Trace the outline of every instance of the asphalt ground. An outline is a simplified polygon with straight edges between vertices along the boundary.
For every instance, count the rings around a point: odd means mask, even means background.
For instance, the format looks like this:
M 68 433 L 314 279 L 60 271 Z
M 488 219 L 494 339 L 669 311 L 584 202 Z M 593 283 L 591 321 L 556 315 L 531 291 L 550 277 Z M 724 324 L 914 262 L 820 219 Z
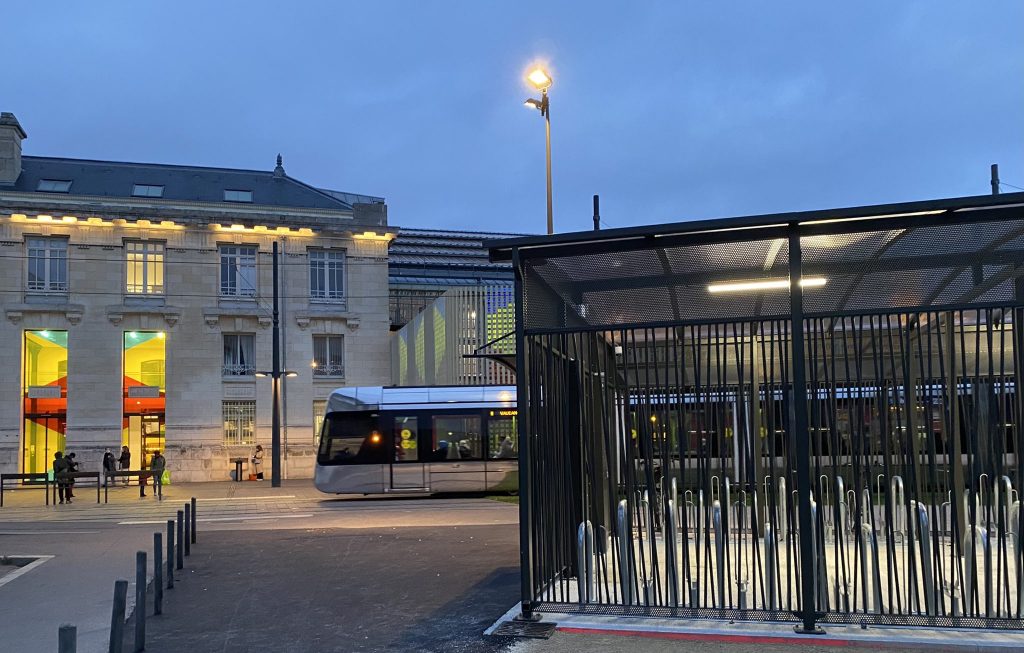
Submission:
M 481 634 L 516 601 L 519 589 L 517 527 L 506 524 L 481 526 L 443 526 L 398 528 L 217 531 L 205 533 L 172 590 L 165 593 L 165 615 L 147 621 L 147 651 L 175 653 L 266 651 L 354 652 L 389 651 L 464 653 L 505 651 L 511 642 Z M 133 629 L 128 624 L 126 642 Z

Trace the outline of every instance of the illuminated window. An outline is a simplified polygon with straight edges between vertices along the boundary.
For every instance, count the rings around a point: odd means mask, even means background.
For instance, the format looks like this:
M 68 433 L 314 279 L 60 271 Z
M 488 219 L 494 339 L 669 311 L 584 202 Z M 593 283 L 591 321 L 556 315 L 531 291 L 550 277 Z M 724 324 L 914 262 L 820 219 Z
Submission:
M 236 190 L 226 189 L 224 192 L 224 201 L 234 202 L 253 203 L 253 195 L 251 190 Z
M 164 186 L 160 185 L 134 184 L 132 190 L 132 195 L 138 197 L 147 197 L 160 198 L 163 196 Z
M 326 400 L 313 400 L 313 428 L 314 444 L 319 444 L 320 438 L 320 434 L 324 419 L 326 410 Z
M 37 191 L 60 193 L 69 193 L 73 181 L 65 180 L 59 180 L 42 179 L 38 182 Z
M 223 334 L 223 343 L 224 356 L 223 363 L 223 376 L 246 376 L 254 374 L 255 370 L 254 353 L 254 336 L 250 334 Z
M 26 243 L 28 258 L 27 290 L 39 292 L 67 292 L 67 240 L 60 238 L 27 238 Z
M 339 335 L 313 335 L 313 342 L 314 357 L 313 364 L 313 376 L 344 377 L 344 337 Z
M 125 241 L 126 259 L 126 290 L 127 294 L 144 295 L 159 295 L 164 293 L 164 243 L 144 241 Z
M 322 302 L 341 302 L 344 298 L 344 276 L 345 254 L 343 250 L 312 249 L 308 250 L 310 269 L 310 296 L 313 301 Z
M 254 297 L 256 293 L 257 278 L 256 267 L 257 248 L 253 246 L 232 246 L 220 247 L 220 291 L 222 296 L 237 297 Z
M 226 445 L 251 445 L 255 439 L 255 401 L 224 401 L 222 405 L 224 426 L 224 440 Z

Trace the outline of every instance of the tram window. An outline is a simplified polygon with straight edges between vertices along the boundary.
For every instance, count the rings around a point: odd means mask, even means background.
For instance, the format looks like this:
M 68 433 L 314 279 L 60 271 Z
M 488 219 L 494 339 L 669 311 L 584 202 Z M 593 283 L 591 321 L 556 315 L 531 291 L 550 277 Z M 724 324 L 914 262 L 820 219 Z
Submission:
M 479 416 L 447 416 L 433 418 L 433 460 L 463 460 L 482 459 L 481 420 Z
M 418 417 L 395 416 L 393 422 L 394 462 L 413 462 L 418 461 Z
M 326 417 L 318 458 L 318 464 L 363 464 L 386 463 L 388 459 L 387 446 L 377 427 L 377 415 L 369 413 L 330 413 Z
M 489 455 L 492 458 L 509 459 L 518 458 L 518 444 L 517 417 L 508 417 L 506 418 L 493 418 L 489 420 L 487 425 L 488 433 Z

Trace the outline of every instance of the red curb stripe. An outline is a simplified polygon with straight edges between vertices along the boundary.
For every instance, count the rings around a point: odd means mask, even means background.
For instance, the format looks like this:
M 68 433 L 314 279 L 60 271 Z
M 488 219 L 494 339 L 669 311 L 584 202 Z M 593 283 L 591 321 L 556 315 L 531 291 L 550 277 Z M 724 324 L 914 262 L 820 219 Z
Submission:
M 719 634 L 679 633 L 614 629 L 582 628 L 578 627 L 557 627 L 556 630 L 578 634 L 599 634 L 685 641 L 700 641 L 726 643 L 765 644 L 796 645 L 811 645 L 833 647 L 841 647 L 858 646 L 866 648 L 879 648 L 879 642 L 863 642 L 831 637 L 813 636 L 797 637 Z

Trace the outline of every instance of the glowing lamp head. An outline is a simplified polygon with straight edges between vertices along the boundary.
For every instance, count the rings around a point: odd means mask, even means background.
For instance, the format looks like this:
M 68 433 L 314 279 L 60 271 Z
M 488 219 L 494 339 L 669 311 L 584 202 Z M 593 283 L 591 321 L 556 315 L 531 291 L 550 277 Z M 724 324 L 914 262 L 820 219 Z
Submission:
M 370 435 L 370 442 L 373 444 L 379 444 L 381 441 L 381 436 L 379 432 L 375 431 Z
M 532 70 L 527 76 L 527 80 L 538 90 L 545 91 L 551 86 L 553 81 L 546 71 L 539 67 Z

